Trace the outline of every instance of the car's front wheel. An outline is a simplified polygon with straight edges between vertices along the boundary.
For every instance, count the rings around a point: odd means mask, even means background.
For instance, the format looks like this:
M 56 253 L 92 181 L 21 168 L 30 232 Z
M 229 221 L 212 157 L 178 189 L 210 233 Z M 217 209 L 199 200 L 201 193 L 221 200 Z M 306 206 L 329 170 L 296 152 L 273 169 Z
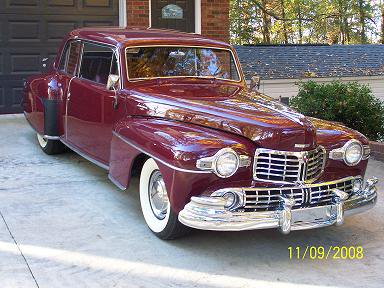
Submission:
M 165 240 L 174 239 L 182 236 L 190 229 L 178 221 L 177 215 L 173 210 L 170 204 L 164 180 L 159 168 L 154 160 L 150 158 L 144 163 L 140 177 L 140 199 L 143 216 L 148 226 L 153 233 L 160 238 Z
M 40 147 L 46 154 L 51 155 L 63 153 L 65 150 L 65 145 L 63 144 L 58 140 L 53 140 L 44 138 L 43 136 L 37 133 L 37 139 Z

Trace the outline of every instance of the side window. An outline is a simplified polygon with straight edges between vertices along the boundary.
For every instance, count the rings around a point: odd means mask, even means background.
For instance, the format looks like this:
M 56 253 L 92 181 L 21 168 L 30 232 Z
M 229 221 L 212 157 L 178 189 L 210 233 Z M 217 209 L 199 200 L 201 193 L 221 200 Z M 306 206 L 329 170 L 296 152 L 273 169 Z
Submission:
M 86 79 L 102 84 L 107 85 L 108 76 L 112 73 L 113 74 L 118 74 L 117 68 L 117 64 L 115 55 L 112 49 L 108 47 L 100 45 L 89 43 L 84 43 L 82 59 L 80 71 L 80 78 Z
M 59 69 L 60 70 L 72 75 L 76 74 L 78 64 L 78 60 L 80 55 L 81 49 L 81 45 L 80 41 L 70 41 L 66 46 L 60 60 Z

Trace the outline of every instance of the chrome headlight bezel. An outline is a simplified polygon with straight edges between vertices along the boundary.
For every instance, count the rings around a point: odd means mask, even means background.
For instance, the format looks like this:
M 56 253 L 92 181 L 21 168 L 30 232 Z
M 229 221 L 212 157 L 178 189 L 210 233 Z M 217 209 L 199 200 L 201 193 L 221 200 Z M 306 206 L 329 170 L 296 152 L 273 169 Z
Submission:
M 238 155 L 233 149 L 229 148 L 224 148 L 217 153 L 213 164 L 214 171 L 216 175 L 222 178 L 226 178 L 230 177 L 235 174 L 239 167 L 240 160 Z M 227 174 L 223 174 L 219 172 L 219 160 L 227 154 L 233 156 L 234 156 L 235 163 L 234 168 L 231 172 Z
M 348 141 L 345 146 L 344 153 L 344 162 L 349 166 L 355 166 L 361 162 L 364 152 L 363 150 L 364 150 L 363 146 L 360 141 L 356 140 L 351 140 L 353 141 Z M 357 160 L 353 162 L 348 161 L 347 159 L 348 153 L 353 147 L 358 147 L 360 152 L 360 154 Z
M 246 155 L 240 155 L 233 150 L 232 148 L 227 147 L 221 149 L 214 155 L 210 157 L 205 157 L 197 160 L 196 165 L 197 168 L 201 170 L 209 170 L 216 174 L 218 177 L 223 178 L 227 178 L 233 176 L 237 171 L 239 167 L 245 167 L 250 166 L 250 157 Z M 235 168 L 231 173 L 224 175 L 219 172 L 218 166 L 218 162 L 223 155 L 227 154 L 228 153 L 232 154 L 235 157 L 236 161 Z
M 343 160 L 346 165 L 350 166 L 354 166 L 358 165 L 361 161 L 361 160 L 365 160 L 369 158 L 369 155 L 370 151 L 369 146 L 363 146 L 361 142 L 360 141 L 355 139 L 352 139 L 348 141 L 340 148 L 334 149 L 330 151 L 329 156 L 330 159 L 335 160 Z M 360 155 L 357 161 L 353 162 L 348 162 L 347 157 L 348 150 L 352 148 L 354 146 L 358 146 L 360 149 Z

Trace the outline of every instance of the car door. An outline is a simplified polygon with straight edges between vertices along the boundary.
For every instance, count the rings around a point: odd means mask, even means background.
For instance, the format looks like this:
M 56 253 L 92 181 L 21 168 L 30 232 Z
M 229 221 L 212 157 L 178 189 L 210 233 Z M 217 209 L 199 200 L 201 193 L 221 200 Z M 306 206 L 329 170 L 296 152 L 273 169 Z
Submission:
M 109 74 L 118 74 L 118 67 L 116 54 L 113 48 L 105 45 L 88 42 L 83 42 L 82 51 L 79 70 L 78 77 L 71 79 L 68 90 L 66 106 L 65 140 L 69 146 L 91 158 L 97 164 L 105 168 L 109 163 L 110 146 L 112 135 L 112 128 L 114 111 L 113 106 L 115 95 L 115 91 L 108 90 L 106 86 Z
M 56 76 L 59 88 L 61 88 L 61 95 L 63 95 L 62 99 L 63 103 L 63 110 L 60 114 L 60 125 L 65 126 L 65 113 L 66 97 L 67 99 L 69 85 L 71 81 L 77 74 L 80 58 L 82 45 L 81 41 L 77 40 L 69 40 L 66 44 L 61 55 Z

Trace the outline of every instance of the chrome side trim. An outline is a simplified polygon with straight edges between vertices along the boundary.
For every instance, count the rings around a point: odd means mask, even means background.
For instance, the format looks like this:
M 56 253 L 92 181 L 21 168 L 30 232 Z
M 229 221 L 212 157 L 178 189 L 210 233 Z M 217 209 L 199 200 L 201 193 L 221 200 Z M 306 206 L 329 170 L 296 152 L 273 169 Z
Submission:
M 109 166 L 104 164 L 101 162 L 93 158 L 67 142 L 68 141 L 63 140 L 63 138 L 60 138 L 60 141 L 69 148 L 87 160 L 100 167 L 106 170 L 109 170 Z
M 125 187 L 118 182 L 111 174 L 108 174 L 108 179 L 116 186 L 120 189 L 122 190 L 126 190 L 126 187 Z
M 369 145 L 363 145 L 363 155 L 362 160 L 366 160 L 370 158 L 371 149 Z
M 134 144 L 126 138 L 117 133 L 118 132 L 113 131 L 112 133 L 121 140 L 128 144 L 137 150 L 149 156 L 155 160 L 158 161 L 168 167 L 181 172 L 192 173 L 200 174 L 204 174 L 211 173 L 210 171 L 205 171 L 193 170 L 185 169 L 174 166 L 155 156 L 139 147 Z
M 42 135 L 44 139 L 53 140 L 60 140 L 60 136 L 56 136 Z

